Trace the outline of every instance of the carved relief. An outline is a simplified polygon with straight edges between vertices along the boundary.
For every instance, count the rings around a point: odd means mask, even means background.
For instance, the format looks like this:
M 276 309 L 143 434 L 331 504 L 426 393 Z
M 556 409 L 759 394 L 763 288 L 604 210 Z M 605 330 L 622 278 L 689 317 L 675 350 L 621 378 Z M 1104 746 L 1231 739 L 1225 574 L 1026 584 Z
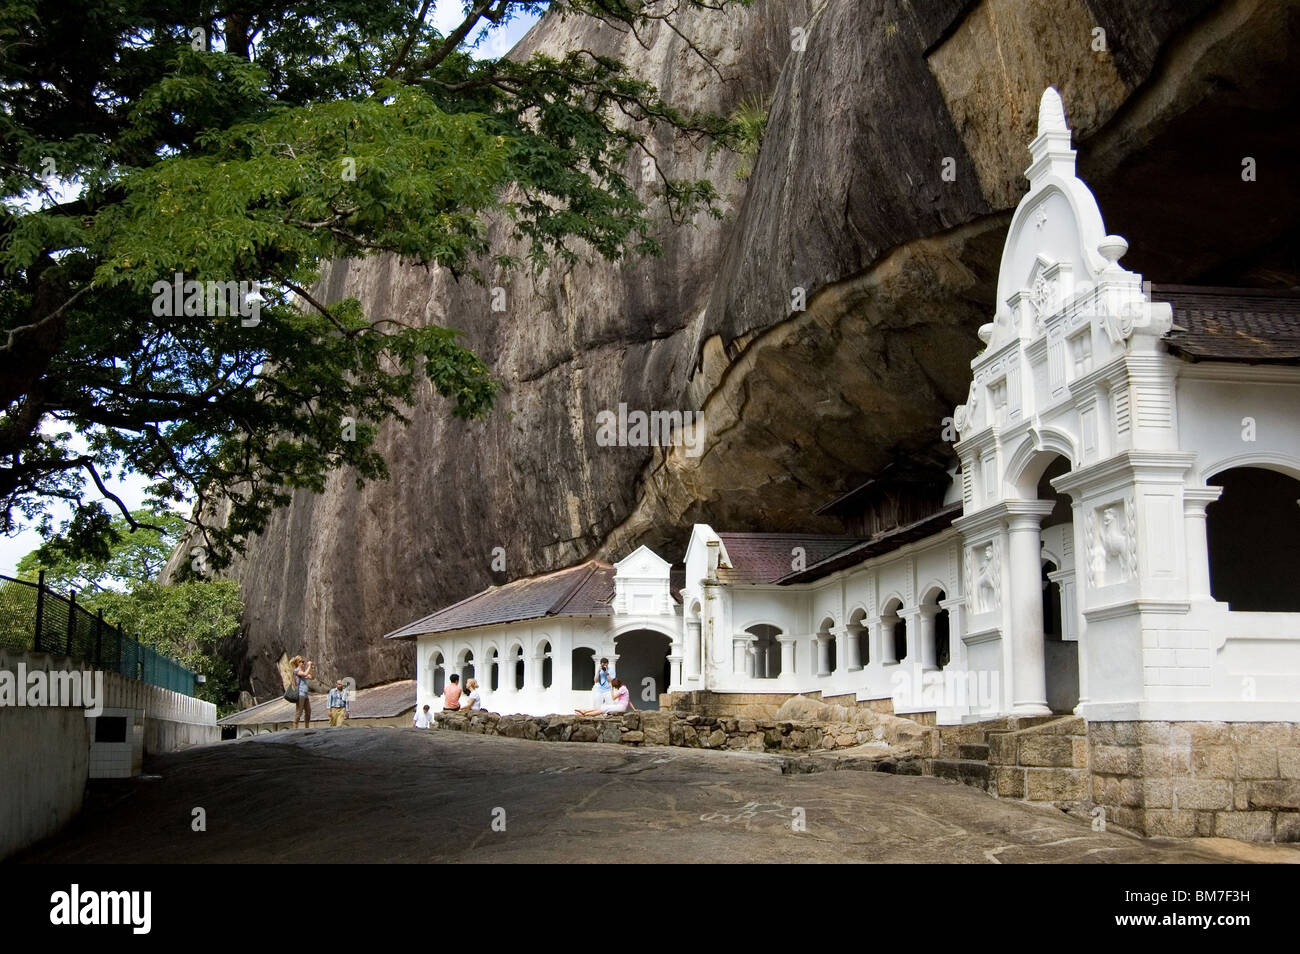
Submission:
M 1136 577 L 1137 557 L 1136 511 L 1131 494 L 1125 501 L 1108 504 L 1096 509 L 1089 514 L 1087 531 L 1090 542 L 1089 561 L 1089 577 L 1094 589 L 1128 581 Z
M 983 613 L 997 610 L 1000 605 L 1000 570 L 998 549 L 994 542 L 984 544 L 977 554 L 973 549 L 968 551 L 968 578 L 970 574 L 970 566 L 975 565 L 973 584 L 970 591 L 976 613 Z

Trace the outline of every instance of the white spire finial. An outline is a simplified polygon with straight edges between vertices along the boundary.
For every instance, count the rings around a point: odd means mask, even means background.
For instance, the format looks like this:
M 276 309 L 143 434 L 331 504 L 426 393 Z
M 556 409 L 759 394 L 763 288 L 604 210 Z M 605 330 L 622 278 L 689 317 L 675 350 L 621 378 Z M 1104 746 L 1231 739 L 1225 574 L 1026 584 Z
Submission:
M 1059 94 L 1054 87 L 1047 87 L 1042 95 L 1039 108 L 1037 134 L 1041 136 L 1046 133 L 1064 133 L 1068 132 L 1064 113 L 1063 104 Z

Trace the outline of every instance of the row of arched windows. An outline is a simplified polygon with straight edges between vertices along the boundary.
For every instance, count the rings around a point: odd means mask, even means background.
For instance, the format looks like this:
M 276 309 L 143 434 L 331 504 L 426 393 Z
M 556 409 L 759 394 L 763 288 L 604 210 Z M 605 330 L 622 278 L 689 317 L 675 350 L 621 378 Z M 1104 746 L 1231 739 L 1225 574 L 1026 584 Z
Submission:
M 781 652 L 779 638 L 782 632 L 778 627 L 766 623 L 748 627 L 745 632 L 755 637 L 749 655 L 750 675 L 754 678 L 775 678 L 781 675 Z M 886 655 L 885 664 L 908 660 L 908 642 L 907 619 L 901 615 L 902 601 L 895 597 L 887 602 L 881 614 L 881 626 L 888 643 L 884 644 Z M 933 616 L 933 633 L 937 666 L 944 669 L 951 660 L 950 627 L 949 611 L 939 605 L 947 598 L 943 590 L 933 591 L 922 604 Z M 865 609 L 858 609 L 852 614 L 846 628 L 850 636 L 857 638 L 860 665 L 864 667 L 870 663 L 870 641 Z M 837 642 L 831 634 L 834 624 L 830 617 L 824 619 L 818 631 L 818 643 L 826 646 L 828 662 L 824 672 L 835 672 L 840 666 Z

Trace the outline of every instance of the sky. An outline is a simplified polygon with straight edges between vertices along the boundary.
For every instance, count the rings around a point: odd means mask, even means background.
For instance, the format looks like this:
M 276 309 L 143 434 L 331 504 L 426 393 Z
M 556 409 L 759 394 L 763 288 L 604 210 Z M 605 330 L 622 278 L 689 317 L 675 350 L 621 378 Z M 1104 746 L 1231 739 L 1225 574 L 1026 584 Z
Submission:
M 537 16 L 521 16 L 504 27 L 495 31 L 473 54 L 479 58 L 497 58 L 508 52 L 537 20 Z M 21 558 L 41 544 L 42 538 L 34 529 L 28 528 L 11 535 L 0 535 L 0 574 L 14 576 L 16 565 Z M 143 504 L 145 496 L 144 489 L 148 481 L 139 475 L 128 474 L 124 480 L 111 480 L 104 474 L 105 485 L 114 493 L 118 495 L 129 508 L 137 508 Z M 453 0 L 441 0 L 434 9 L 434 23 L 445 34 L 463 21 L 463 5 Z M 52 502 L 48 509 L 55 517 L 56 524 L 61 523 L 71 513 L 71 508 L 61 502 Z M 86 500 L 104 500 L 91 484 L 91 493 L 86 496 Z M 105 506 L 115 516 L 118 512 L 116 505 L 106 501 Z

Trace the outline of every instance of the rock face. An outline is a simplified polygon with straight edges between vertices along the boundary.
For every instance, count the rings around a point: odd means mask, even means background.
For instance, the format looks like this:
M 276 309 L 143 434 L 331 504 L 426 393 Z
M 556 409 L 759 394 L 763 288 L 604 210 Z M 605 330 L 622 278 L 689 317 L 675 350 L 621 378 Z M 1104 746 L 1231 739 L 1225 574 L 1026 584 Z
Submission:
M 839 525 L 811 511 L 901 456 L 940 441 L 944 418 L 964 396 L 978 326 L 992 315 L 997 267 L 1010 211 L 1022 192 L 1038 97 L 1048 84 L 1059 88 L 1076 137 L 1081 173 L 1096 190 L 1109 230 L 1127 236 L 1133 250 L 1124 263 L 1161 282 L 1292 285 L 1297 282 L 1296 88 L 1284 63 L 1300 32 L 1298 5 L 1268 1 L 1127 3 L 1118 0 L 760 1 L 746 11 L 683 13 L 677 27 L 716 62 L 708 66 L 673 30 L 651 30 L 638 41 L 589 22 L 546 16 L 517 52 L 585 47 L 619 56 L 680 106 L 729 112 L 746 99 L 771 100 L 766 137 L 748 179 L 738 179 L 739 156 L 706 154 L 662 138 L 656 145 L 678 176 L 710 176 L 727 199 L 727 216 L 661 232 L 665 255 L 627 269 L 592 261 L 491 281 L 506 290 L 506 312 L 491 311 L 489 290 L 383 258 L 331 268 L 322 282 L 328 296 L 357 295 L 372 313 L 457 327 L 504 384 L 497 408 L 485 423 L 456 422 L 442 400 L 426 393 L 407 428 L 389 428 L 379 440 L 393 477 L 360 490 L 339 474 L 322 495 L 299 494 L 232 568 L 247 598 L 248 676 L 259 699 L 279 691 L 274 663 L 285 651 L 316 658 L 327 677 L 352 676 L 362 685 L 411 675 L 410 648 L 383 643 L 382 633 L 491 584 L 493 548 L 504 548 L 509 578 L 552 569 L 595 555 L 616 558 L 640 542 L 675 552 L 696 520 L 731 529 L 838 531 Z M 623 402 L 631 409 L 700 411 L 705 422 L 703 452 L 596 445 L 596 414 Z M 1242 181 L 1243 158 L 1255 158 L 1257 181 Z

